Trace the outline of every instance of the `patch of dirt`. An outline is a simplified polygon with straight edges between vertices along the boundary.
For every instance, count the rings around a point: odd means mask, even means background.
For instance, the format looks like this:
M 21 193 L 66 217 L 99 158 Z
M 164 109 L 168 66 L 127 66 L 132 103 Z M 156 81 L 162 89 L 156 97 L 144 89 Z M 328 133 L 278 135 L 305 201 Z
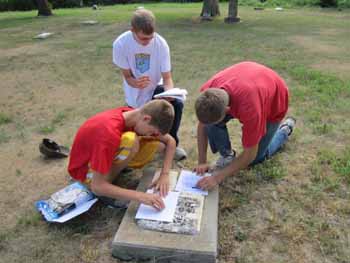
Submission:
M 44 53 L 49 53 L 49 48 L 43 45 L 38 45 L 38 43 L 34 43 L 36 44 L 29 44 L 12 48 L 5 49 L 1 48 L 0 49 L 0 60 L 3 59 L 8 59 L 12 57 L 24 56 L 41 54 Z
M 322 62 L 315 63 L 311 65 L 311 67 L 317 70 L 321 71 L 325 73 L 336 75 L 344 80 L 349 80 L 350 78 L 349 72 L 350 66 L 350 62 L 340 61 L 337 59 L 322 59 Z
M 334 54 L 338 54 L 346 51 L 344 48 L 337 46 L 331 44 L 321 40 L 317 37 L 309 36 L 303 36 L 299 35 L 301 36 L 295 36 L 289 37 L 289 40 L 293 43 L 301 47 L 307 51 L 308 52 L 320 54 L 326 54 L 330 55 Z

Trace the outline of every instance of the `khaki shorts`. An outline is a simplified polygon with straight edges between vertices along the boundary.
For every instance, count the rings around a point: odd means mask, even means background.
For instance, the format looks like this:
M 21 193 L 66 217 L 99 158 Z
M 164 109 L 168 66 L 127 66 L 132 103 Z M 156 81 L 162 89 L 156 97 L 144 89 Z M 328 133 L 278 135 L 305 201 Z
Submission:
M 149 137 L 139 137 L 139 150 L 134 157 L 128 164 L 128 167 L 137 169 L 141 168 L 154 159 L 155 154 L 158 150 L 160 142 L 159 141 Z M 129 155 L 137 137 L 136 132 L 126 132 L 122 134 L 121 141 L 119 148 L 115 155 L 113 163 L 117 164 L 126 159 Z M 87 175 L 84 184 L 88 185 L 91 183 L 92 175 L 93 175 L 91 169 Z
M 158 150 L 160 141 L 147 137 L 139 137 L 139 150 L 132 160 L 128 163 L 128 167 L 133 168 L 140 168 L 148 163 L 153 160 L 155 155 Z M 114 163 L 116 164 L 126 159 L 129 155 L 133 145 L 137 136 L 135 132 L 126 132 L 122 134 L 121 141 L 119 148 L 115 156 Z

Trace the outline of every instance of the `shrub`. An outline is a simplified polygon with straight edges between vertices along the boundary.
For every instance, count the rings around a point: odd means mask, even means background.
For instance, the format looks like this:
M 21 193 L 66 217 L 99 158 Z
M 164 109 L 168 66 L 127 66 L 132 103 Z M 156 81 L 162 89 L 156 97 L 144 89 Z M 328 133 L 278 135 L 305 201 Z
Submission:
M 350 8 L 350 0 L 338 0 L 338 6 L 341 7 Z
M 24 11 L 36 9 L 36 5 L 35 0 L 0 0 L 0 11 Z
M 53 3 L 52 4 L 52 7 L 55 8 L 66 8 L 79 7 L 81 1 L 79 0 L 53 0 L 49 2 Z
M 338 5 L 337 0 L 320 0 L 320 6 L 323 7 L 336 7 Z

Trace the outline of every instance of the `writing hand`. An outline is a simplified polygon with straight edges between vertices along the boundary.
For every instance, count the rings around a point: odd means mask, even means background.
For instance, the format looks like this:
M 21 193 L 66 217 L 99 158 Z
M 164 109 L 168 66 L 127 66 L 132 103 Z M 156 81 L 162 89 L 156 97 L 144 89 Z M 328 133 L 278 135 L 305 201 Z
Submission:
M 198 181 L 196 186 L 203 190 L 210 190 L 212 189 L 220 183 L 218 179 L 215 175 L 211 175 L 213 176 L 206 176 L 202 178 Z
M 142 203 L 146 205 L 152 206 L 153 207 L 157 210 L 159 211 L 165 208 L 165 205 L 161 197 L 158 195 L 157 194 L 143 193 L 143 195 L 140 201 Z

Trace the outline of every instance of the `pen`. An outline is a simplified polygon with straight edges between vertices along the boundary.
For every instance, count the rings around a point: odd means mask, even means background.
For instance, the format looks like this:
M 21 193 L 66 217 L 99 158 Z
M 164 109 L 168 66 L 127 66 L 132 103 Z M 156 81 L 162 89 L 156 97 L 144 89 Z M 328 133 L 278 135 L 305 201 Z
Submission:
M 192 189 L 201 189 L 199 187 L 195 186 L 193 186 Z

